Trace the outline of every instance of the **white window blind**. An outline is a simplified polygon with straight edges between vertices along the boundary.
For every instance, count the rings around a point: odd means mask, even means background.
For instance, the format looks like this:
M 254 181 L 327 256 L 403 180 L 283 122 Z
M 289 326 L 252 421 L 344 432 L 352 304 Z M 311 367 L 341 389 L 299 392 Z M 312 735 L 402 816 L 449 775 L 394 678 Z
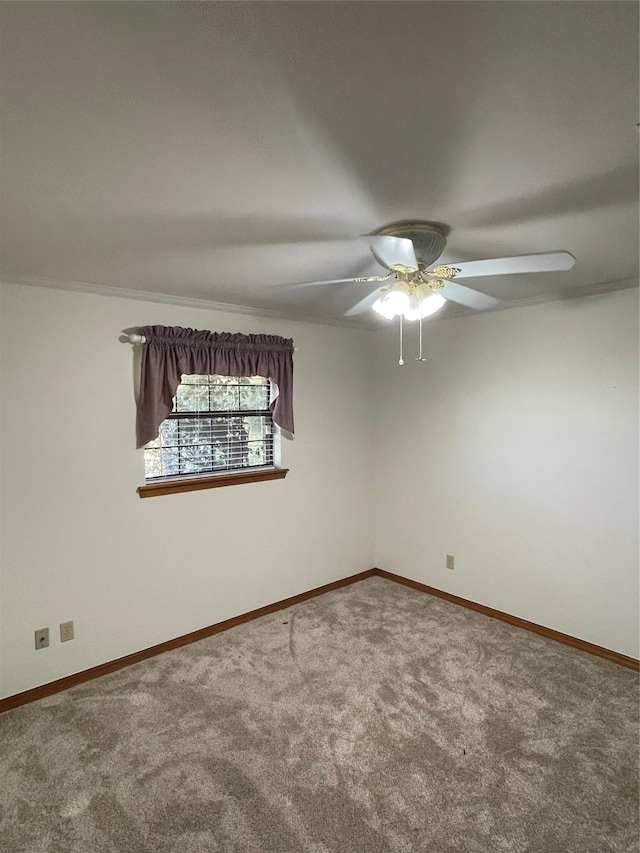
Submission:
M 268 379 L 261 377 L 243 377 L 183 375 L 174 400 L 173 410 L 161 425 L 159 436 L 145 446 L 145 475 L 147 483 L 162 478 L 235 471 L 274 466 L 273 425 L 269 406 L 270 384 Z

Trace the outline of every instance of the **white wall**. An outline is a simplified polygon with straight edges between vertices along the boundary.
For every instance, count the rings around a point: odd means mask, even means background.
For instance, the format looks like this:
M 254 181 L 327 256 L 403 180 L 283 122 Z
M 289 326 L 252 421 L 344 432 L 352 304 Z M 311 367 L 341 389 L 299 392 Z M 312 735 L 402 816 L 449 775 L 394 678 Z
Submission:
M 638 658 L 638 290 L 629 290 L 605 295 L 425 324 L 427 363 L 417 363 L 409 342 L 403 368 L 397 365 L 397 329 L 377 334 L 375 373 L 378 392 L 375 443 L 376 461 L 375 564 L 379 567 Z M 455 570 L 445 569 L 446 553 L 455 556 Z
M 93 295 L 7 285 L 2 288 L 2 552 L 0 696 L 6 696 L 138 650 L 371 567 L 374 553 L 370 542 L 372 333 L 348 329 L 272 320 Z M 222 331 L 281 334 L 295 339 L 295 412 L 297 436 L 294 442 L 282 441 L 283 465 L 290 468 L 287 479 L 141 500 L 135 490 L 144 480 L 143 453 L 135 450 L 132 347 L 117 340 L 124 327 L 148 324 L 180 325 Z M 50 627 L 51 647 L 35 652 L 32 632 L 45 625 Z M 75 622 L 76 640 L 60 645 L 58 623 L 69 619 Z
M 375 333 L 6 284 L 2 289 L 1 334 L 2 396 L 0 650 L 0 696 L 6 696 L 138 650 L 375 565 L 636 657 L 638 652 L 638 294 L 637 290 L 426 324 L 427 363 L 415 363 L 409 337 L 404 368 L 398 367 L 396 330 Z M 122 328 L 150 323 L 293 336 L 299 349 L 295 356 L 296 441 L 283 441 L 283 464 L 291 469 L 285 480 L 140 500 L 135 490 L 143 481 L 143 453 L 135 450 L 132 349 L 117 340 Z M 51 648 L 35 652 L 33 630 L 49 625 Z M 57 624 L 72 618 L 77 639 L 60 645 Z M 457 558 L 454 572 L 443 568 L 446 552 Z

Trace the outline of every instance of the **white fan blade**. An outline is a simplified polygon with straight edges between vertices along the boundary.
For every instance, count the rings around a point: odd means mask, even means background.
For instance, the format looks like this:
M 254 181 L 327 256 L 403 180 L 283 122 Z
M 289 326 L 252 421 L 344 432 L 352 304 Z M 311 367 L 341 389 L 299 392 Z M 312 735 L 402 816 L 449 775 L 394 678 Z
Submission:
M 282 288 L 300 288 L 320 286 L 343 284 L 366 283 L 376 283 L 384 281 L 393 277 L 393 273 L 384 276 L 357 277 L 353 278 L 333 280 L 324 280 L 318 281 L 300 282 L 278 285 L 275 287 Z
M 401 264 L 413 269 L 418 269 L 418 265 L 413 244 L 409 239 L 390 236 L 375 236 L 375 235 L 367 238 L 372 253 L 377 262 L 388 269 L 395 264 Z
M 344 316 L 354 316 L 360 314 L 366 313 L 371 309 L 373 304 L 380 295 L 380 290 L 376 289 L 362 299 L 352 307 L 346 311 Z
M 494 307 L 500 304 L 501 300 L 459 284 L 454 281 L 443 281 L 443 287 L 434 292 L 441 294 L 447 300 L 478 310 L 486 310 Z
M 534 254 L 492 259 L 446 264 L 446 266 L 453 267 L 461 271 L 455 277 L 459 279 L 469 277 L 473 277 L 560 271 L 571 269 L 575 263 L 575 257 L 565 250 L 558 252 Z
M 330 280 L 289 283 L 291 284 L 276 285 L 279 288 L 302 288 L 329 285 L 345 284 L 354 283 L 365 280 L 366 279 L 354 278 L 350 278 L 346 279 Z

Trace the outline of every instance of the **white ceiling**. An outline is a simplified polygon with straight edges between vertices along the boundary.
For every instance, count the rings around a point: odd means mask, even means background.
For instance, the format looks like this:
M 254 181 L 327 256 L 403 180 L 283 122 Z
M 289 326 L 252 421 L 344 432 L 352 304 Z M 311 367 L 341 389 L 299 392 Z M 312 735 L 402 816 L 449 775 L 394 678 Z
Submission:
M 445 262 L 564 249 L 578 258 L 572 272 L 468 280 L 464 282 L 513 303 L 624 286 L 638 277 L 638 4 L 623 2 L 223 2 L 38 3 L 1 2 L 2 24 L 2 279 L 11 281 L 81 287 L 99 285 L 266 309 L 282 315 L 335 319 L 364 295 L 365 284 L 295 289 L 280 285 L 381 271 L 357 243 L 340 242 L 403 218 L 442 222 L 451 228 Z

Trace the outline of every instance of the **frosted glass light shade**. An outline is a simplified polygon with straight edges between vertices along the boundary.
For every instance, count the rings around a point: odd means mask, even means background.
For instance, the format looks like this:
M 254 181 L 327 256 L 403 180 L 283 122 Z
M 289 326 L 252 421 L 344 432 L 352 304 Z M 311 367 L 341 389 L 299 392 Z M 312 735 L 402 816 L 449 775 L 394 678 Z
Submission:
M 422 300 L 420 307 L 420 316 L 424 318 L 433 314 L 445 304 L 446 300 L 440 294 L 432 292 Z
M 429 316 L 437 311 L 447 301 L 439 294 L 435 293 L 427 286 L 421 286 L 412 290 L 405 282 L 397 282 L 375 301 L 372 307 L 378 313 L 387 319 L 391 319 L 396 316 L 402 315 L 405 319 L 412 321 Z
M 409 288 L 404 282 L 399 282 L 390 288 L 380 297 L 374 303 L 372 307 L 376 312 L 387 319 L 391 319 L 396 316 L 404 315 L 406 311 L 410 309 L 411 303 Z

